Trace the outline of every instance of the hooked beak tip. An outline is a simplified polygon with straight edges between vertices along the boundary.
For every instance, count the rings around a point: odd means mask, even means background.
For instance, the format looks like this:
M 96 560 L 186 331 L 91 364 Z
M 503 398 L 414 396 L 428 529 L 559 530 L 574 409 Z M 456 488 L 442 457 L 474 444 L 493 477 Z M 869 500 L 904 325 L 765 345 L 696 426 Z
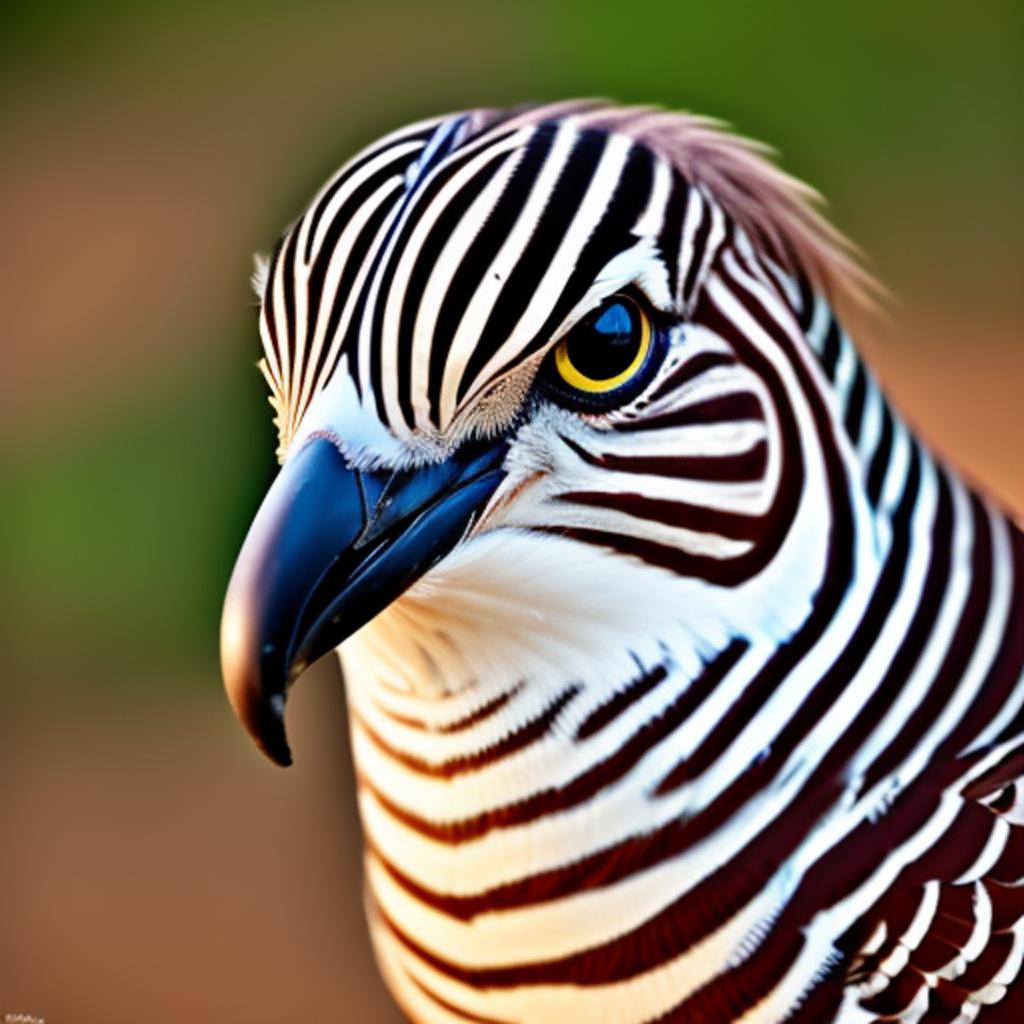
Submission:
M 292 758 L 287 739 L 284 719 L 286 698 L 284 693 L 274 693 L 263 699 L 254 689 L 239 690 L 229 688 L 228 693 L 233 709 L 256 744 L 269 759 L 284 768 L 292 764 Z
M 292 764 L 292 758 L 286 735 L 284 716 L 286 699 L 284 693 L 272 694 L 269 699 L 259 705 L 257 714 L 254 720 L 245 723 L 260 748 L 272 762 L 284 768 Z
M 256 698 L 234 708 L 236 713 L 257 745 L 270 760 L 283 768 L 292 765 L 292 758 L 287 739 L 284 718 L 286 699 L 284 693 L 275 693 L 264 699 Z
M 243 617 L 234 615 L 235 603 L 229 599 L 226 603 L 221 633 L 222 673 L 228 698 L 233 710 L 257 745 L 270 760 L 283 767 L 292 763 L 284 721 L 286 698 L 285 692 L 265 685 L 262 659 L 255 661 L 251 658 L 251 648 L 245 641 L 247 623 Z

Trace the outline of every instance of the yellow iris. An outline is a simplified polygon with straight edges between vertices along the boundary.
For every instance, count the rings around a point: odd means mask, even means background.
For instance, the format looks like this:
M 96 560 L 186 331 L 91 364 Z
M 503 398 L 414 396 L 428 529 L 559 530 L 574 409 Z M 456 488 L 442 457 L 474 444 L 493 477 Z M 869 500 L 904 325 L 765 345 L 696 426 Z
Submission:
M 595 377 L 583 372 L 574 364 L 570 351 L 570 343 L 575 339 L 580 327 L 574 328 L 557 344 L 555 351 L 555 366 L 559 375 L 565 383 L 578 390 L 592 394 L 601 394 L 609 392 L 628 382 L 643 367 L 651 345 L 652 337 L 651 324 L 647 314 L 636 304 L 630 301 L 631 321 L 630 345 L 636 349 L 626 368 L 607 377 Z M 582 339 L 582 344 L 593 345 L 608 344 L 607 340 L 591 324 L 586 338 Z

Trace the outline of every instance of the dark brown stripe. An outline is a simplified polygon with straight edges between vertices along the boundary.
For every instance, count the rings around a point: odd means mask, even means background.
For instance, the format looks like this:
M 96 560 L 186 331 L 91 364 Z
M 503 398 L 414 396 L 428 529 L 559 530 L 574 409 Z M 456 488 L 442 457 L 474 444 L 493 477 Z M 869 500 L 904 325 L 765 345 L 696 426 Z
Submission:
M 798 272 L 795 277 L 799 290 L 799 322 L 801 330 L 806 334 L 809 330 L 813 319 L 817 297 L 806 275 Z
M 764 411 L 758 396 L 749 391 L 738 391 L 697 402 L 675 411 L 639 419 L 615 423 L 612 428 L 622 433 L 645 432 L 724 422 L 764 421 Z
M 731 558 L 718 558 L 694 554 L 677 548 L 629 535 L 582 527 L 530 527 L 536 532 L 549 534 L 608 549 L 623 555 L 634 557 L 650 565 L 668 570 L 678 575 L 700 579 L 718 586 L 737 586 L 745 582 L 760 569 L 742 556 Z
M 690 191 L 690 186 L 678 171 L 673 168 L 671 174 L 671 185 L 669 195 L 666 201 L 662 226 L 658 239 L 658 247 L 666 272 L 669 295 L 678 302 L 679 270 L 679 261 L 681 245 L 681 238 Z
M 509 690 L 499 694 L 473 711 L 453 721 L 439 724 L 430 723 L 420 718 L 404 715 L 377 703 L 376 705 L 382 714 L 407 727 L 422 731 L 445 735 L 453 734 L 468 730 L 496 714 L 507 705 L 510 700 L 524 688 L 522 682 Z
M 516 753 L 545 736 L 563 710 L 582 689 L 577 683 L 566 688 L 538 715 L 494 744 L 470 755 L 464 755 L 444 761 L 433 763 L 398 749 L 389 743 L 353 708 L 350 713 L 366 736 L 387 756 L 413 771 L 426 776 L 448 779 L 480 770 Z
M 700 352 L 682 362 L 655 390 L 649 398 L 649 404 L 653 404 L 668 395 L 675 393 L 679 389 L 713 369 L 719 367 L 736 365 L 737 361 L 733 355 L 722 352 Z
M 836 368 L 840 352 L 841 340 L 841 331 L 838 321 L 830 311 L 830 319 L 823 346 L 821 357 L 821 362 L 823 370 L 830 383 L 834 383 Z
M 844 420 L 844 427 L 855 445 L 859 440 L 867 398 L 867 391 L 869 384 L 866 369 L 861 359 L 857 356 L 854 378 L 849 392 Z
M 693 237 L 692 248 L 682 290 L 682 305 L 687 305 L 692 298 L 698 274 L 704 261 L 707 243 L 712 223 L 712 213 L 710 203 L 701 195 L 702 204 L 701 211 L 701 218 Z M 691 191 L 690 195 L 691 199 L 695 193 Z
M 618 472 L 659 476 L 669 479 L 682 478 L 715 482 L 750 482 L 763 478 L 767 468 L 768 446 L 764 439 L 758 441 L 746 451 L 712 456 L 634 456 L 611 453 L 592 453 L 568 437 L 561 438 L 581 459 L 592 465 Z
M 268 263 L 265 288 L 263 297 L 262 316 L 268 332 L 269 345 L 274 351 L 281 373 L 275 377 L 283 398 L 284 380 L 284 370 L 281 345 L 277 330 L 275 301 L 274 296 L 274 278 L 278 270 L 278 265 L 286 236 L 282 236 L 276 243 Z
M 280 271 L 282 281 L 285 316 L 285 343 L 288 349 L 291 366 L 291 396 L 296 396 L 301 388 L 304 367 L 296 365 L 297 342 L 296 333 L 295 270 L 298 229 L 294 227 L 284 245 L 280 260 Z
M 882 421 L 880 436 L 870 463 L 867 479 L 867 492 L 869 501 L 875 506 L 879 504 L 886 473 L 889 467 L 894 440 L 894 420 L 892 412 L 887 402 L 883 398 Z
M 642 673 L 589 714 L 578 727 L 575 738 L 579 740 L 587 739 L 599 732 L 630 707 L 634 705 L 667 678 L 668 673 L 665 665 L 659 665 L 649 671 Z
M 700 533 L 715 534 L 732 539 L 759 542 L 767 532 L 766 516 L 747 515 L 681 501 L 650 498 L 635 492 L 570 491 L 557 495 L 557 501 L 617 511 L 647 521 Z

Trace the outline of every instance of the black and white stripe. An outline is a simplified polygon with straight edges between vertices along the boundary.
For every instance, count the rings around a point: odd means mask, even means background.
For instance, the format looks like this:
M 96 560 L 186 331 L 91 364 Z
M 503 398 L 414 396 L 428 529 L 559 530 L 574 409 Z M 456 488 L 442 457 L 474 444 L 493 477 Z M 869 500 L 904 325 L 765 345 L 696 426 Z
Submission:
M 406 128 L 370 148 L 335 176 L 278 246 L 264 285 L 262 329 L 283 451 L 310 432 L 330 432 L 355 461 L 406 463 L 436 459 L 474 433 L 507 432 L 509 474 L 470 539 L 345 647 L 373 932 L 382 966 L 400 1003 L 415 1021 L 990 1021 L 1024 954 L 1024 534 L 926 450 L 892 410 L 833 313 L 819 261 L 835 242 L 790 183 L 745 146 L 698 120 L 588 103 L 506 113 L 477 112 Z M 568 327 L 610 294 L 633 288 L 663 320 L 669 355 L 643 394 L 610 413 L 580 415 L 537 398 L 531 382 L 546 352 Z M 750 220 L 761 197 L 764 227 Z

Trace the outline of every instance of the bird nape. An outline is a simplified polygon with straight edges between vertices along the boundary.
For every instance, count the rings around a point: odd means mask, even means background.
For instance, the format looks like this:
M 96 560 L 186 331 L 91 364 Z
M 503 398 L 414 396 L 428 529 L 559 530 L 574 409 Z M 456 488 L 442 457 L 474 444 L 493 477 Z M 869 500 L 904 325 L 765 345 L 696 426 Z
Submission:
M 238 715 L 270 758 L 289 763 L 283 716 L 287 689 L 313 659 L 341 645 L 359 783 L 370 927 L 379 964 L 398 1003 L 415 1022 L 922 1022 L 1007 1020 L 1024 942 L 1024 534 L 931 454 L 893 411 L 838 321 L 832 303 L 863 301 L 872 285 L 840 235 L 815 211 L 816 193 L 774 167 L 762 149 L 699 117 L 590 101 L 503 110 L 480 109 L 415 124 L 386 136 L 341 167 L 257 270 L 265 375 L 279 430 L 281 467 L 244 544 L 223 607 L 222 656 L 227 692 Z

